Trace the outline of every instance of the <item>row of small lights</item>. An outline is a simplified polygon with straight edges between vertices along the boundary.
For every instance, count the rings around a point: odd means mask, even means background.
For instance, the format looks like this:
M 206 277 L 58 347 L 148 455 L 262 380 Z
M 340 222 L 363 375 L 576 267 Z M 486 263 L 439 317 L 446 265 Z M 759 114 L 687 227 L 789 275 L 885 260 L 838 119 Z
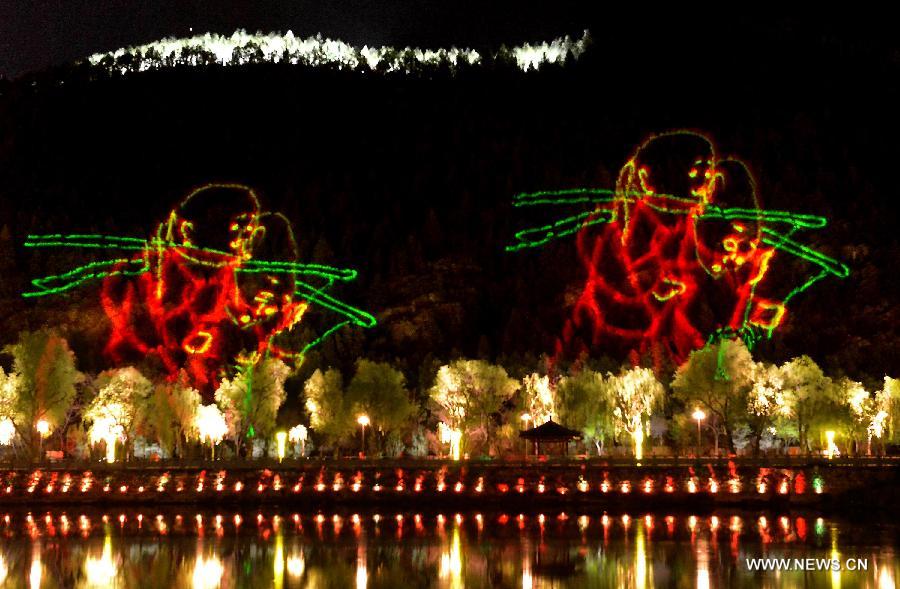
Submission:
M 634 520 L 627 514 L 615 517 L 604 514 L 597 518 L 606 531 L 617 518 L 623 529 L 628 530 Z M 412 519 L 417 530 L 424 530 L 425 520 L 421 514 L 415 514 L 411 517 L 396 513 L 394 519 L 399 530 L 407 519 Z M 78 518 L 78 529 L 87 536 L 93 528 L 90 518 L 81 514 Z M 729 518 L 729 530 L 737 534 L 743 530 L 743 517 L 734 515 Z M 163 515 L 158 515 L 154 518 L 159 534 L 168 534 L 169 527 Z M 707 529 L 714 532 L 721 528 L 722 520 L 714 515 L 707 518 Z M 63 534 L 67 534 L 72 525 L 68 515 L 59 515 L 59 526 Z M 702 519 L 692 514 L 686 519 L 688 530 L 696 532 Z M 38 533 L 36 519 L 29 513 L 24 520 L 32 536 Z M 786 535 L 792 530 L 791 519 L 782 515 L 778 520 L 780 527 Z M 578 527 L 582 532 L 589 527 L 592 517 L 585 515 L 577 516 Z M 211 518 L 215 531 L 224 530 L 225 517 L 220 514 Z M 344 523 L 344 517 L 335 514 L 330 519 L 338 535 Z M 770 526 L 767 516 L 758 516 L 757 526 L 760 531 L 769 530 Z M 676 520 L 674 516 L 668 515 L 663 518 L 669 533 L 674 533 Z M 655 517 L 648 514 L 642 518 L 646 530 L 653 530 L 655 526 Z M 514 517 L 520 530 L 526 527 L 529 517 L 521 513 Z M 447 524 L 448 517 L 439 513 L 434 519 L 439 531 Z M 539 514 L 533 518 L 542 530 L 550 518 L 544 514 Z M 311 518 L 319 529 L 329 519 L 321 513 Z M 483 529 L 485 518 L 481 513 L 476 513 L 473 517 L 479 532 Z M 501 526 L 507 525 L 511 519 L 508 514 L 500 514 L 494 521 Z M 275 514 L 271 519 L 273 530 L 278 531 L 284 518 Z M 363 518 L 358 514 L 353 514 L 349 519 L 356 529 L 363 524 Z M 818 517 L 815 522 L 816 534 L 821 535 L 824 531 L 824 518 Z M 55 533 L 53 517 L 48 513 L 43 519 L 46 527 Z M 194 518 L 198 532 L 204 530 L 204 517 L 198 513 Z M 291 517 L 296 529 L 302 531 L 302 518 L 298 513 Z M 798 516 L 793 528 L 805 530 L 806 519 Z M 563 511 L 554 518 L 560 523 L 566 523 L 571 517 Z M 233 519 L 235 529 L 240 528 L 244 520 L 240 514 L 234 514 Z M 389 518 L 374 513 L 370 520 L 377 525 Z M 457 512 L 452 519 L 457 526 L 463 525 L 465 517 Z M 268 521 L 261 513 L 256 518 L 257 527 L 265 527 Z M 176 515 L 173 520 L 176 528 L 183 526 L 184 516 Z M 134 519 L 138 525 L 138 529 L 143 529 L 144 515 L 139 513 Z M 125 514 L 120 514 L 117 519 L 121 528 L 129 521 Z M 3 520 L 7 529 L 11 524 L 11 517 L 7 513 Z M 101 519 L 104 525 L 111 523 L 109 515 L 103 515 Z
M 333 492 L 339 492 L 346 487 L 357 493 L 363 488 L 358 477 L 351 485 L 345 485 L 339 473 L 332 484 L 328 485 L 320 480 L 312 487 L 318 492 L 323 492 L 330 487 Z M 630 480 L 621 481 L 615 486 L 605 478 L 597 488 L 604 494 L 617 489 L 622 494 L 632 493 L 633 486 Z M 702 491 L 698 477 L 692 477 L 685 482 L 686 493 L 693 494 Z M 721 486 L 715 478 L 709 477 L 705 490 L 712 495 L 718 493 Z M 653 493 L 655 487 L 653 479 L 645 478 L 640 484 L 640 490 L 647 494 Z M 89 474 L 81 478 L 80 493 L 87 493 L 93 485 L 93 479 Z M 741 482 L 735 477 L 726 482 L 729 493 L 741 492 Z M 72 475 L 66 475 L 58 489 L 63 493 L 68 493 L 73 484 Z M 775 487 L 778 494 L 789 494 L 790 482 L 783 478 Z M 154 489 L 158 492 L 164 492 L 170 480 L 169 475 L 163 475 Z M 211 487 L 217 492 L 225 492 L 224 475 L 220 475 Z M 575 487 L 582 493 L 590 492 L 592 486 L 581 477 Z M 823 480 L 818 476 L 813 479 L 813 491 L 818 494 L 824 492 Z M 34 494 L 41 476 L 36 472 L 26 490 Z M 278 492 L 285 487 L 277 474 L 271 483 L 271 490 Z M 674 493 L 676 488 L 670 476 L 662 487 L 665 493 Z M 764 494 L 771 488 L 764 480 L 755 484 L 758 494 Z M 482 493 L 485 489 L 484 477 L 479 477 L 473 488 L 476 493 Z M 543 482 L 538 482 L 533 488 L 540 494 L 546 493 L 551 487 Z M 513 490 L 523 495 L 526 490 L 524 479 L 520 478 Z M 423 492 L 423 476 L 415 480 L 413 487 L 414 492 Z M 495 486 L 499 493 L 504 494 L 510 492 L 510 484 L 500 483 Z M 449 486 L 440 478 L 435 487 L 436 492 L 445 492 Z M 206 487 L 205 479 L 200 479 L 194 488 L 197 493 L 202 493 Z M 453 492 L 462 493 L 465 489 L 464 482 L 458 481 L 452 487 Z M 45 493 L 52 494 L 58 487 L 52 482 L 43 487 Z M 244 491 L 244 482 L 236 481 L 232 488 L 237 493 Z M 264 492 L 270 486 L 260 480 L 256 487 L 258 493 Z M 555 486 L 556 493 L 564 495 L 569 492 L 568 486 Z M 406 491 L 406 487 L 401 479 L 393 489 L 398 492 Z M 293 493 L 298 493 L 304 488 L 301 481 L 292 486 Z M 371 488 L 373 492 L 381 492 L 385 487 L 376 482 Z M 118 486 L 118 491 L 123 494 L 128 492 L 130 486 L 123 484 Z M 175 492 L 183 492 L 186 486 L 178 481 Z M 102 488 L 103 492 L 111 492 L 112 486 L 107 482 Z M 14 488 L 8 484 L 5 488 L 5 494 L 11 494 Z M 146 492 L 145 486 L 141 485 L 136 488 L 138 494 Z M 802 489 L 797 489 L 798 494 L 802 494 Z

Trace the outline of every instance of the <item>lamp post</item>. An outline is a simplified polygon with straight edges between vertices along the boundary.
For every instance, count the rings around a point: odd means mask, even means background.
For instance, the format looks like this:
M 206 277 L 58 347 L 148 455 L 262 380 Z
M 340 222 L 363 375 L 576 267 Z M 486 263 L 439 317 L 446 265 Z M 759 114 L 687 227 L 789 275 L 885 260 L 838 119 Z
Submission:
M 361 459 L 365 457 L 365 430 L 366 426 L 370 424 L 370 418 L 365 414 L 358 416 L 357 423 L 361 426 L 362 436 L 361 434 L 362 448 L 360 454 Z
M 527 429 L 528 425 L 531 420 L 531 415 L 526 412 L 519 417 L 524 423 L 524 428 Z M 524 456 L 527 460 L 528 454 L 527 445 L 529 440 L 525 439 L 524 444 Z
M 49 435 L 50 427 L 49 422 L 45 419 L 39 419 L 36 424 L 36 429 L 39 434 L 39 445 L 40 459 L 43 460 L 43 439 Z
M 707 417 L 704 411 L 698 407 L 693 411 L 692 416 L 697 422 L 697 443 L 696 456 L 699 457 L 700 456 L 701 436 L 701 421 Z

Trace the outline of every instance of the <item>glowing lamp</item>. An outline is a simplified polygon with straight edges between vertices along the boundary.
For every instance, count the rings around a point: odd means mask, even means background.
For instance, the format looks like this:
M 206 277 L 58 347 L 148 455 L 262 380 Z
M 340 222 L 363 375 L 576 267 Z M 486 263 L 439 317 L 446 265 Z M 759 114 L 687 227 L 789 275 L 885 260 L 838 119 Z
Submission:
M 50 425 L 48 421 L 44 419 L 39 419 L 36 424 L 36 429 L 42 438 L 48 437 L 50 430 Z
M 357 422 L 361 427 L 361 446 L 362 446 L 360 454 L 361 458 L 365 456 L 365 429 L 370 423 L 370 419 L 368 415 L 362 414 L 357 417 Z
M 697 448 L 696 453 L 698 457 L 700 455 L 701 437 L 701 422 L 706 418 L 706 414 L 701 408 L 697 407 L 692 413 L 692 417 L 697 423 Z

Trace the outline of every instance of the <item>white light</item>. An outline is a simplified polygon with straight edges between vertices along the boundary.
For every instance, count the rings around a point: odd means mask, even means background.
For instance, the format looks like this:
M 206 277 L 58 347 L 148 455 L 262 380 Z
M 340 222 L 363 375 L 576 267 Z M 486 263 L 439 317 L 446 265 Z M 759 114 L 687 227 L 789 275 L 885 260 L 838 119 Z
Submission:
M 10 445 L 15 434 L 15 427 L 13 421 L 9 418 L 0 419 L 0 445 Z
M 286 566 L 288 574 L 293 577 L 298 577 L 302 576 L 305 570 L 305 560 L 302 552 L 297 555 L 289 557 L 287 560 Z
M 192 585 L 193 589 L 217 589 L 220 585 L 224 570 L 221 562 L 217 557 L 213 556 L 207 559 L 198 555 L 195 565 L 192 578 Z
M 308 436 L 307 428 L 303 425 L 297 425 L 289 430 L 288 435 L 288 439 L 293 443 L 306 441 Z
M 50 426 L 49 422 L 45 419 L 39 419 L 36 424 L 36 429 L 41 437 L 48 437 L 50 430 Z
M 341 41 L 320 37 L 297 38 L 290 30 L 284 34 L 249 34 L 241 29 L 228 36 L 208 33 L 180 39 L 168 38 L 144 45 L 91 55 L 86 59 L 95 66 L 107 59 L 115 61 L 127 55 L 131 58 L 127 67 L 113 63 L 108 66 L 110 70 L 124 73 L 171 67 L 204 65 L 195 55 L 199 53 L 206 53 L 217 63 L 224 66 L 237 66 L 248 62 L 247 54 L 251 48 L 266 62 L 297 64 L 312 66 L 337 66 L 341 68 L 410 72 L 415 69 L 408 66 L 412 61 L 420 66 L 438 66 L 444 64 L 453 69 L 461 65 L 475 65 L 483 62 L 482 56 L 474 49 L 444 48 L 434 49 L 378 47 L 355 47 Z M 501 50 L 491 56 L 495 60 L 514 62 L 522 71 L 535 70 L 545 64 L 564 63 L 570 58 L 579 58 L 589 43 L 589 35 L 586 30 L 580 39 L 574 40 L 567 36 L 535 45 L 527 44 Z
M 40 589 L 42 574 L 42 565 L 39 556 L 36 556 L 32 561 L 29 574 L 29 584 L 31 589 Z
M 110 416 L 97 417 L 93 422 L 89 430 L 89 442 L 94 445 L 104 442 L 106 447 L 106 459 L 109 464 L 115 462 L 115 450 L 116 440 L 124 438 L 124 430 L 122 426 L 118 424 L 115 418 Z
M 85 573 L 88 586 L 93 587 L 111 587 L 115 586 L 117 572 L 116 565 L 112 557 L 111 539 L 107 536 L 104 542 L 104 546 L 102 554 L 100 558 L 95 558 L 91 556 L 87 557 L 85 563 Z
M 195 419 L 195 426 L 198 432 L 200 441 L 203 442 L 208 440 L 213 445 L 218 444 L 228 432 L 228 426 L 223 414 L 215 404 L 208 405 L 199 405 Z

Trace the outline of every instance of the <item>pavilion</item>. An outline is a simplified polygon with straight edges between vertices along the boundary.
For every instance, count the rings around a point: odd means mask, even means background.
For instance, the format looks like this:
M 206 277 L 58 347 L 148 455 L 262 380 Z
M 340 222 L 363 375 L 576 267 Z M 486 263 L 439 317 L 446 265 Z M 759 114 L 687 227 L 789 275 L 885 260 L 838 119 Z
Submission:
M 550 419 L 542 425 L 526 430 L 520 432 L 520 437 L 528 441 L 532 441 L 534 455 L 540 455 L 543 446 L 546 454 L 567 455 L 568 443 L 573 440 L 578 440 L 582 439 L 581 434 L 577 431 L 569 429 L 557 423 Z M 551 451 L 546 451 L 547 447 Z

